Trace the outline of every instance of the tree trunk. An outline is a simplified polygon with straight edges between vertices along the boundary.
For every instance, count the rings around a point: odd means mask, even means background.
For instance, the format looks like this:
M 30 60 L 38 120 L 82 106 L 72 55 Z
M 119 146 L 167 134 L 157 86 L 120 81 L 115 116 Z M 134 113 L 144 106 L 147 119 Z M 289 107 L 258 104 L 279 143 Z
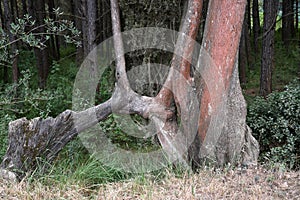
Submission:
M 59 44 L 58 36 L 52 35 L 50 37 L 50 46 L 49 51 L 50 49 L 50 55 L 55 59 L 53 60 L 58 60 L 60 59 Z M 54 12 L 53 11 L 55 7 L 54 0 L 48 0 L 48 7 L 49 17 L 55 21 L 56 20 L 56 16 Z
M 299 12 L 298 14 L 299 10 L 299 3 L 298 5 L 299 1 L 297 0 L 295 0 L 296 7 L 295 8 L 296 12 L 295 10 L 295 33 L 298 33 L 299 29 L 298 31 L 299 25 Z
M 28 14 L 27 8 L 27 4 L 26 0 L 22 0 L 22 15 L 25 16 L 23 15 Z
M 9 79 L 8 81 L 8 67 L 5 63 L 3 66 L 3 82 L 4 84 L 8 83 Z M 2 8 L 2 4 L 0 2 L 0 15 L 1 23 L 3 27 L 4 30 L 6 30 L 5 19 L 4 21 L 4 16 Z
M 3 14 L 2 5 L 0 2 L 0 18 L 2 26 L 5 25 L 5 22 Z
M 11 13 L 11 8 L 9 3 L 8 0 L 4 0 L 3 3 L 4 8 L 5 24 L 5 28 L 6 32 L 9 37 L 10 42 L 14 41 L 16 39 L 10 31 L 11 30 L 10 26 L 13 21 Z M 18 56 L 16 51 L 17 49 L 17 44 L 14 42 L 13 42 L 10 47 L 10 52 L 13 56 L 12 65 L 12 77 L 13 83 L 17 83 L 18 81 L 19 76 L 18 63 Z
M 258 44 L 258 37 L 260 33 L 260 24 L 259 13 L 259 9 L 258 0 L 253 0 L 252 10 L 253 26 L 253 31 L 254 35 L 253 33 L 254 39 L 254 51 L 257 52 L 258 52 L 259 49 Z
M 265 97 L 272 92 L 272 70 L 273 70 L 275 66 L 274 59 L 274 41 L 275 31 L 276 21 L 278 6 L 278 1 L 274 1 L 264 0 L 264 20 L 263 31 L 262 52 L 261 72 L 260 81 L 260 95 L 264 96 Z
M 34 48 L 35 56 L 37 60 L 38 76 L 38 82 L 39 88 L 45 89 L 47 80 L 48 77 L 50 64 L 49 61 L 49 52 L 48 47 L 43 48 L 45 49 Z M 45 29 L 42 25 L 44 24 L 44 20 L 46 16 L 45 13 L 45 0 L 41 0 L 36 2 L 35 6 L 33 6 L 33 16 L 36 21 L 36 26 L 42 26 L 36 30 L 40 33 L 45 33 Z
M 248 32 L 246 24 L 246 20 L 244 20 L 244 22 L 242 30 L 240 42 L 239 49 L 239 68 L 240 80 L 241 84 L 245 84 L 246 82 L 246 70 L 248 65 L 248 61 L 246 39 L 246 34 L 249 34 L 246 32 Z
M 258 154 L 258 142 L 251 136 L 251 132 L 245 123 L 246 113 L 246 106 L 245 101 L 242 95 L 238 79 L 237 64 L 237 59 L 238 49 L 242 27 L 246 5 L 246 1 L 224 1 L 220 2 L 215 0 L 210 1 L 207 21 L 211 23 L 206 24 L 203 42 L 202 56 L 204 56 L 202 62 L 205 67 L 205 62 L 209 61 L 210 66 L 207 79 L 214 80 L 213 85 L 203 84 L 197 87 L 203 88 L 200 98 L 200 116 L 198 133 L 201 143 L 200 158 L 209 158 L 216 161 L 218 165 L 223 165 L 228 162 L 232 163 L 241 162 L 245 164 L 256 163 Z M 213 125 L 216 118 L 222 121 Z
M 247 3 L 245 15 L 245 19 L 247 20 L 246 22 L 248 26 L 247 28 L 248 28 L 249 35 L 253 34 L 252 33 L 251 24 L 251 0 L 247 0 Z
M 283 0 L 282 5 L 282 39 L 284 43 L 284 44 L 288 49 L 289 44 L 291 41 L 293 34 L 294 30 L 294 21 L 293 4 L 293 0 Z
M 97 10 L 97 1 L 95 0 L 88 0 L 87 3 L 87 42 L 88 46 L 87 47 L 87 51 L 88 53 L 92 51 L 96 46 L 96 28 Z
M 211 0 L 209 5 L 208 14 L 202 48 L 196 62 L 195 75 L 191 69 L 191 63 L 194 58 L 193 52 L 196 44 L 195 40 L 199 27 L 203 0 L 190 0 L 181 31 L 177 39 L 174 55 L 166 82 L 156 97 L 142 96 L 132 90 L 127 77 L 120 23 L 120 15 L 117 0 L 111 0 L 111 10 L 116 69 L 116 80 L 115 89 L 111 98 L 106 102 L 79 112 L 67 111 L 54 118 L 27 120 L 23 118 L 10 123 L 9 128 L 9 147 L 1 164 L 2 176 L 6 175 L 16 179 L 21 179 L 36 166 L 36 158 L 41 157 L 47 160 L 53 160 L 63 146 L 81 132 L 103 120 L 113 112 L 117 114 L 137 114 L 149 120 L 156 128 L 161 145 L 168 158 L 174 158 L 186 164 L 191 160 L 194 166 L 198 166 L 204 161 L 210 159 L 219 165 L 230 163 L 256 164 L 258 155 L 258 142 L 251 136 L 251 131 L 245 122 L 246 114 L 246 104 L 241 92 L 238 76 L 238 66 L 237 57 L 244 13 L 246 4 L 246 0 L 223 1 Z M 83 80 L 98 83 L 98 78 L 88 70 L 88 74 L 84 75 Z M 90 68 L 98 67 L 97 59 L 90 57 L 85 64 Z M 199 100 L 200 105 L 193 99 L 193 95 Z M 111 160 L 112 153 L 108 152 Z M 92 88 L 81 88 L 85 90 Z
M 76 0 L 71 1 L 73 2 L 73 15 L 75 16 L 74 19 L 75 23 L 75 27 L 83 33 L 82 28 L 83 28 L 82 23 L 83 19 L 82 18 L 81 4 L 80 1 Z M 84 54 L 83 50 L 83 46 L 79 46 L 81 47 L 77 47 L 76 54 L 76 60 L 77 64 L 81 64 L 81 63 L 83 59 Z
M 87 15 L 87 0 L 81 0 L 81 9 L 82 25 L 82 29 L 81 27 L 82 33 L 82 44 L 84 55 L 85 58 L 88 54 L 88 33 L 87 26 L 86 26 L 88 22 Z
M 16 19 L 18 16 L 19 18 L 19 13 L 18 8 L 16 2 L 16 0 L 10 0 L 11 8 L 11 14 L 13 18 L 12 17 L 13 22 L 15 18 Z

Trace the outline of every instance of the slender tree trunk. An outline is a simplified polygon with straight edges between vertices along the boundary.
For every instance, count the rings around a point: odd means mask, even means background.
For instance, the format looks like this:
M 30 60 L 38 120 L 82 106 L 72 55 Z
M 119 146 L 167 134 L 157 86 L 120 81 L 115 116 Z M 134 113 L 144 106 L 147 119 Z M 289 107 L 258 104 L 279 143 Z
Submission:
M 245 17 L 247 20 L 248 30 L 250 36 L 252 34 L 251 23 L 251 0 L 247 0 L 246 12 L 246 16 Z
M 87 39 L 88 35 L 87 26 L 86 26 L 88 22 L 87 15 L 87 0 L 81 0 L 81 9 L 82 25 L 82 29 L 81 27 L 82 33 L 82 43 L 84 55 L 84 57 L 86 57 L 88 53 L 88 37 Z
M 257 52 L 258 52 L 259 49 L 258 44 L 258 37 L 260 33 L 260 24 L 259 13 L 259 9 L 258 0 L 253 0 L 252 10 L 253 26 L 254 45 L 254 51 Z
M 297 0 L 295 0 L 296 7 L 295 8 L 295 33 L 298 33 L 299 32 L 298 27 L 299 29 L 299 3 L 298 5 L 299 1 Z
M 285 46 L 288 47 L 290 43 L 293 36 L 294 21 L 293 4 L 293 0 L 283 0 L 282 5 L 282 39 L 284 43 Z
M 8 81 L 8 67 L 5 63 L 3 66 L 3 80 L 4 84 L 8 83 L 9 79 Z M 2 5 L 0 1 L 0 17 L 1 23 L 3 30 L 6 30 L 4 16 L 2 8 Z
M 246 82 L 246 75 L 247 67 L 249 67 L 251 62 L 251 51 L 250 40 L 249 31 L 250 31 L 248 27 L 249 27 L 249 21 L 248 17 L 252 17 L 247 13 L 251 11 L 250 10 L 248 7 L 250 2 L 248 0 L 247 9 L 245 15 L 241 36 L 239 47 L 239 63 L 240 81 L 243 84 L 247 83 Z
M 28 14 L 27 8 L 27 4 L 26 0 L 22 0 L 22 15 Z
M 51 35 L 50 38 L 50 44 L 51 44 L 49 49 L 50 53 L 55 60 L 59 60 L 60 58 L 59 45 L 59 41 L 58 36 Z M 54 0 L 48 0 L 48 7 L 49 17 L 54 20 L 56 20 L 56 16 L 53 12 L 53 11 L 55 7 L 55 5 Z
M 5 22 L 3 14 L 2 3 L 0 3 L 0 17 L 2 28 L 6 28 L 3 26 L 5 26 Z
M 97 35 L 96 28 L 97 10 L 97 1 L 95 0 L 88 0 L 87 3 L 87 45 L 88 43 L 87 49 L 87 53 L 91 52 L 96 46 L 96 33 Z
M 246 39 L 246 34 L 248 34 L 247 31 L 248 33 L 246 22 L 248 21 L 244 20 L 240 42 L 239 49 L 239 68 L 240 80 L 241 84 L 245 84 L 246 82 L 246 71 L 248 64 Z
M 40 49 L 36 48 L 34 49 L 36 60 L 37 58 L 38 78 L 38 82 L 39 88 L 45 89 L 47 80 L 48 77 L 50 64 L 49 59 L 49 52 L 48 47 L 43 48 L 45 49 Z M 41 0 L 35 3 L 33 7 L 34 9 L 34 15 L 36 22 L 36 26 L 39 26 L 43 24 L 46 16 L 45 13 L 45 0 Z M 45 32 L 45 28 L 43 27 L 39 27 L 41 28 L 37 29 L 38 32 L 43 33 Z
M 274 57 L 274 40 L 275 32 L 276 20 L 278 8 L 278 1 L 274 1 L 264 0 L 264 20 L 263 31 L 262 52 L 261 72 L 260 81 L 260 95 L 264 96 L 265 97 L 272 92 L 272 72 L 275 66 Z
M 83 29 L 82 23 L 83 19 L 82 18 L 81 1 L 75 0 L 73 0 L 73 15 L 75 16 L 74 19 L 75 23 L 75 27 L 83 33 L 82 27 Z M 79 46 L 81 47 L 77 47 L 76 54 L 76 60 L 77 64 L 81 64 L 84 55 L 83 46 Z
M 5 21 L 6 33 L 8 34 L 10 42 L 14 41 L 15 40 L 15 38 L 10 31 L 11 30 L 10 26 L 13 21 L 12 19 L 11 10 L 8 0 L 4 0 L 3 2 L 4 10 Z M 17 45 L 15 42 L 13 43 L 12 43 L 10 48 L 10 52 L 13 56 L 12 67 L 12 75 L 13 83 L 17 83 L 18 81 L 19 72 L 18 69 L 18 56 L 16 51 L 17 49 Z

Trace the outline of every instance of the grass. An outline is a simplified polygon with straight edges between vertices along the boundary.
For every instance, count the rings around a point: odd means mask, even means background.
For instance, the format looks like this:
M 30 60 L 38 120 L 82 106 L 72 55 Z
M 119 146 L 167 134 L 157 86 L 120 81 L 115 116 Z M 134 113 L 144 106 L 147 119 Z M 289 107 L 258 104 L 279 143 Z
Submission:
M 79 182 L 70 182 L 64 183 L 48 178 L 48 182 L 46 185 L 44 180 L 35 179 L 33 182 L 8 183 L 0 179 L 0 198 L 9 199 L 33 199 L 37 200 L 48 199 L 96 199 L 100 200 L 105 199 L 196 199 L 300 199 L 300 172 L 291 172 L 275 167 L 269 169 L 265 167 L 257 167 L 252 169 L 230 168 L 222 170 L 204 168 L 198 173 L 191 174 L 187 173 L 181 174 L 181 177 L 177 177 L 174 173 L 166 170 L 163 178 L 151 175 L 142 175 L 126 180 L 104 184 L 85 185 Z

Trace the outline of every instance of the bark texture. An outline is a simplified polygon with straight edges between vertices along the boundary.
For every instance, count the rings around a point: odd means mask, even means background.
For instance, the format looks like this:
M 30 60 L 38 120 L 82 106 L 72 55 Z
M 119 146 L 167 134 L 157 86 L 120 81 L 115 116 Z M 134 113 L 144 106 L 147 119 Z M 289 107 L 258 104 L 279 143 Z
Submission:
M 94 125 L 98 122 L 106 118 L 111 112 L 110 101 L 107 102 L 82 112 L 77 113 L 69 110 L 67 110 L 59 115 L 55 118 L 51 118 L 43 119 L 39 117 L 28 121 L 25 117 L 14 121 L 9 124 L 9 133 L 8 137 L 9 139 L 8 148 L 6 153 L 0 166 L 0 174 L 4 174 L 6 178 L 13 180 L 20 180 L 27 174 L 34 170 L 39 160 L 50 162 L 53 161 L 64 146 L 78 135 L 78 133 Z M 80 124 L 75 125 L 73 120 L 80 119 L 90 119 L 86 116 L 90 116 L 95 110 L 98 121 L 82 120 Z
M 202 82 L 198 87 L 203 88 L 200 97 L 200 115 L 198 133 L 202 144 L 200 154 L 200 158 L 210 157 L 217 158 L 218 165 L 223 165 L 229 162 L 236 163 L 237 159 L 244 159 L 245 156 L 241 154 L 240 147 L 245 141 L 244 135 L 248 130 L 245 123 L 245 119 L 246 111 L 241 112 L 241 107 L 245 107 L 245 103 L 239 95 L 232 95 L 240 93 L 236 91 L 232 94 L 232 84 L 240 84 L 234 79 L 237 75 L 233 75 L 235 67 L 236 59 L 242 28 L 244 12 L 245 12 L 246 1 L 218 1 L 212 0 L 210 2 L 203 42 L 202 56 L 205 56 L 198 62 L 204 62 L 206 57 L 209 57 L 211 61 L 207 70 L 210 75 L 210 79 L 214 80 L 215 86 L 210 87 Z M 222 115 L 222 110 L 220 110 L 228 98 L 227 107 L 229 112 L 224 115 L 227 123 L 222 130 L 211 131 L 208 136 L 213 117 L 217 115 Z M 258 151 L 257 145 L 253 145 L 249 144 L 248 147 L 253 151 Z M 258 157 L 254 155 L 249 162 L 256 163 Z M 214 142 L 219 138 L 220 140 L 216 147 Z M 217 131 L 221 131 L 220 135 L 213 135 Z M 225 90 L 224 96 L 220 95 Z M 236 89 L 240 90 L 240 86 Z M 236 115 L 240 113 L 241 115 Z
M 265 12 L 264 19 L 263 31 L 262 52 L 261 70 L 260 85 L 260 95 L 264 96 L 265 97 L 272 92 L 272 71 L 275 66 L 274 57 L 274 42 L 276 19 L 278 7 L 278 1 L 273 1 L 265 0 L 264 3 L 264 14 Z

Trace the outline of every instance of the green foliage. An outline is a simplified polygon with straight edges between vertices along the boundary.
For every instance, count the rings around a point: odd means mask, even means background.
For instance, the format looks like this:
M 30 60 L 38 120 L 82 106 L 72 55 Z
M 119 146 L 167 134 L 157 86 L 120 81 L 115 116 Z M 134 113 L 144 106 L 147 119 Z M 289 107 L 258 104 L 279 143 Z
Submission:
M 132 121 L 132 125 L 128 124 L 124 124 L 117 118 L 122 118 L 123 116 L 114 115 L 110 115 L 107 120 L 103 122 L 99 122 L 102 130 L 112 142 L 121 148 L 128 150 L 130 150 L 142 152 L 147 152 L 155 150 L 160 147 L 150 138 L 146 139 L 145 139 L 138 136 L 130 135 L 131 133 L 125 132 L 122 128 L 122 126 L 126 126 L 126 129 L 132 131 L 136 131 L 137 133 L 137 126 L 141 125 L 142 124 L 146 125 L 146 121 L 140 117 L 135 116 L 131 116 Z
M 50 18 L 44 19 L 44 24 L 40 25 L 36 25 L 36 21 L 32 19 L 32 17 L 27 14 L 22 18 L 17 18 L 14 23 L 12 23 L 9 31 L 4 31 L 0 26 L 0 63 L 8 66 L 12 66 L 12 61 L 15 56 L 19 54 L 19 49 L 14 49 L 13 48 L 14 52 L 11 51 L 10 46 L 15 43 L 21 41 L 29 46 L 42 49 L 46 47 L 46 42 L 50 40 L 50 35 L 62 36 L 66 43 L 74 44 L 78 47 L 81 46 L 80 36 L 81 32 L 76 29 L 74 24 L 72 21 L 63 19 L 54 20 Z M 63 13 L 58 9 L 53 10 L 59 19 Z M 43 27 L 44 32 L 39 31 Z
M 275 92 L 269 95 L 267 99 L 258 96 L 253 103 L 249 107 L 247 120 L 248 124 L 252 129 L 254 133 L 253 134 L 259 141 L 261 148 L 261 158 L 264 160 L 269 160 L 273 162 L 285 163 L 288 167 L 295 168 L 300 168 L 300 93 L 300 80 L 295 80 L 290 85 L 286 86 L 284 91 L 280 92 Z
M 29 70 L 21 72 L 22 76 L 18 84 L 14 85 L 5 85 L 0 88 L 1 92 L 0 97 L 0 155 L 1 158 L 4 154 L 7 146 L 8 124 L 9 122 L 21 117 L 33 118 L 38 116 L 47 117 L 49 114 L 53 106 L 54 105 L 50 103 L 56 98 L 56 91 L 43 91 L 39 89 L 31 89 L 29 85 L 30 85 L 30 79 L 32 75 Z
M 16 41 L 20 40 L 25 43 L 33 47 L 42 48 L 46 47 L 45 43 L 50 39 L 50 35 L 54 35 L 63 36 L 66 42 L 75 44 L 79 47 L 81 44 L 79 38 L 80 33 L 75 27 L 73 22 L 68 20 L 58 20 L 54 21 L 53 19 L 49 18 L 44 19 L 44 24 L 36 26 L 36 21 L 32 19 L 32 17 L 27 14 L 22 18 L 16 19 L 16 23 L 12 23 L 10 32 L 16 37 Z M 58 17 L 64 13 L 60 12 L 58 8 L 55 12 Z M 45 32 L 37 32 L 42 27 L 44 26 Z
M 128 178 L 130 175 L 107 166 L 102 163 L 93 156 L 89 154 L 78 138 L 66 145 L 66 146 L 55 161 L 53 165 L 49 165 L 46 161 L 40 161 L 39 166 L 35 172 L 33 173 L 32 178 L 36 179 L 37 178 L 41 180 L 50 181 L 54 180 L 64 184 L 69 183 L 77 183 L 79 182 L 91 186 L 91 185 L 104 183 L 122 180 Z M 49 169 L 47 173 L 43 170 L 45 167 Z

